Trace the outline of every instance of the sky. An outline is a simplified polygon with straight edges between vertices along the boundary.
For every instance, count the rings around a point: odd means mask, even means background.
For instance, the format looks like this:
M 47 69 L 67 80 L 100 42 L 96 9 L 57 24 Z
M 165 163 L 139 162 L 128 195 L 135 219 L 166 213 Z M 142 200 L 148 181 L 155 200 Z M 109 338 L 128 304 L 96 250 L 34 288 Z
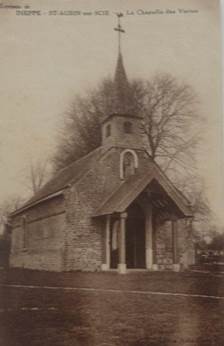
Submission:
M 82 94 L 89 88 L 93 88 L 105 77 L 114 73 L 117 55 L 117 36 L 113 29 L 117 23 L 115 12 L 124 12 L 122 24 L 126 32 L 122 40 L 122 49 L 126 71 L 129 79 L 136 78 L 150 79 L 157 72 L 167 72 L 193 86 L 200 99 L 200 113 L 204 115 L 206 125 L 201 129 L 203 140 L 202 150 L 198 162 L 198 169 L 205 182 L 206 193 L 219 222 L 224 224 L 223 206 L 224 202 L 223 163 L 222 131 L 221 50 L 220 21 L 220 11 L 216 0 L 143 0 L 137 1 L 81 0 L 47 0 L 11 1 L 0 0 L 0 94 L 1 104 L 0 127 L 0 202 L 14 194 L 24 195 L 27 191 L 24 178 L 30 163 L 50 157 L 54 151 L 57 143 L 58 133 L 63 116 L 76 94 Z M 8 7 L 13 5 L 22 7 L 17 9 Z M 37 11 L 32 15 L 26 11 Z M 69 15 L 66 11 L 73 11 L 73 15 Z M 24 8 L 28 3 L 30 8 Z

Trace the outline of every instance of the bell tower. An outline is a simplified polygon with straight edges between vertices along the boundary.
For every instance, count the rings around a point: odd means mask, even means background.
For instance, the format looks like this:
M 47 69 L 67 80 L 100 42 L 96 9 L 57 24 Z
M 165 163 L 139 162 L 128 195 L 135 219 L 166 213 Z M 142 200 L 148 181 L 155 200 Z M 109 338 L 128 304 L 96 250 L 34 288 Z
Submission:
M 122 53 L 121 50 L 121 35 L 125 32 L 121 26 L 120 19 L 123 15 L 121 13 L 117 14 L 118 20 L 118 26 L 114 30 L 118 32 L 118 55 L 114 78 L 114 88 L 113 92 L 114 96 L 114 106 L 115 112 L 106 117 L 102 123 L 102 145 L 110 147 L 112 146 L 133 149 L 145 149 L 147 141 L 143 132 L 142 122 L 143 120 L 141 116 L 134 114 L 129 114 L 129 107 L 132 95 L 131 89 L 124 66 Z

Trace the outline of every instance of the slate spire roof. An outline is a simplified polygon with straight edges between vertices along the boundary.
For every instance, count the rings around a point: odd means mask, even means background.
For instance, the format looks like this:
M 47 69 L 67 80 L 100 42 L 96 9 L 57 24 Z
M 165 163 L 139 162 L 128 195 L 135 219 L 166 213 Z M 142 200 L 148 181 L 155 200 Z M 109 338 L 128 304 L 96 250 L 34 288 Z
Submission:
M 126 72 L 124 66 L 122 53 L 120 52 L 119 51 L 116 67 L 114 79 L 114 82 L 118 90 L 119 88 L 121 93 L 124 92 L 125 89 L 129 87 L 129 84 Z
M 130 86 L 124 66 L 123 59 L 121 52 L 119 52 L 116 67 L 114 78 L 114 91 L 115 105 L 115 109 L 116 113 L 121 114 L 127 113 L 129 109 L 130 105 L 130 93 L 131 91 Z

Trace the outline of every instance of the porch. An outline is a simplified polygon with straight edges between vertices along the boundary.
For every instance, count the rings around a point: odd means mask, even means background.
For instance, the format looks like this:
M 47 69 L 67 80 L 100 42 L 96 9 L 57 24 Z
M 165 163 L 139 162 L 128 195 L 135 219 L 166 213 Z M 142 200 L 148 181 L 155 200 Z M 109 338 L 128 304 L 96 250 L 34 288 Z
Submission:
M 189 234 L 191 228 L 192 212 L 188 201 L 173 185 L 163 174 L 160 170 L 156 168 L 149 174 L 132 176 L 120 186 L 96 212 L 95 217 L 100 217 L 103 222 L 102 232 L 103 242 L 103 257 L 102 270 L 105 271 L 115 269 L 120 273 L 126 273 L 127 270 L 137 269 L 154 271 L 168 268 L 176 271 L 180 271 L 180 259 L 178 245 L 178 227 L 179 220 L 182 219 L 188 220 Z M 165 237 L 167 244 L 164 245 Z
M 127 272 L 146 271 L 154 271 L 163 269 L 167 269 L 176 271 L 180 270 L 178 247 L 178 224 L 177 219 L 169 220 L 161 220 L 152 205 L 148 204 L 144 209 L 140 204 L 134 203 L 125 212 L 118 214 L 106 216 L 106 220 L 104 238 L 104 262 L 101 267 L 103 271 L 115 270 L 122 274 Z M 167 231 L 166 237 L 170 243 L 168 251 L 159 236 L 162 232 Z M 167 230 L 158 227 L 162 225 L 166 225 Z

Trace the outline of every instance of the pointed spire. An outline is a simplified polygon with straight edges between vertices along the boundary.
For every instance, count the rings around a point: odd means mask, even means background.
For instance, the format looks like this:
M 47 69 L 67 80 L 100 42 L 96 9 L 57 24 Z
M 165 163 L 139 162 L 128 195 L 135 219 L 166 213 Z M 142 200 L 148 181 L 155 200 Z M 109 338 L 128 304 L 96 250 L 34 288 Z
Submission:
M 121 51 L 121 34 L 125 32 L 121 26 L 120 19 L 123 15 L 120 13 L 117 14 L 118 20 L 118 26 L 114 30 L 118 32 L 118 57 L 117 62 L 114 79 L 114 83 L 115 105 L 115 109 L 117 113 L 125 113 L 127 112 L 129 107 L 130 93 L 130 87 L 124 66 L 123 61 L 123 59 Z
M 124 113 L 127 112 L 129 101 L 130 87 L 126 73 L 123 62 L 123 58 L 121 53 L 119 53 L 118 57 L 117 62 L 114 79 L 115 100 L 115 102 L 116 112 L 120 113 Z
M 121 52 L 119 52 L 117 62 L 116 68 L 115 72 L 114 81 L 118 86 L 123 85 L 128 86 L 128 81 L 126 73 L 123 62 L 123 58 Z

